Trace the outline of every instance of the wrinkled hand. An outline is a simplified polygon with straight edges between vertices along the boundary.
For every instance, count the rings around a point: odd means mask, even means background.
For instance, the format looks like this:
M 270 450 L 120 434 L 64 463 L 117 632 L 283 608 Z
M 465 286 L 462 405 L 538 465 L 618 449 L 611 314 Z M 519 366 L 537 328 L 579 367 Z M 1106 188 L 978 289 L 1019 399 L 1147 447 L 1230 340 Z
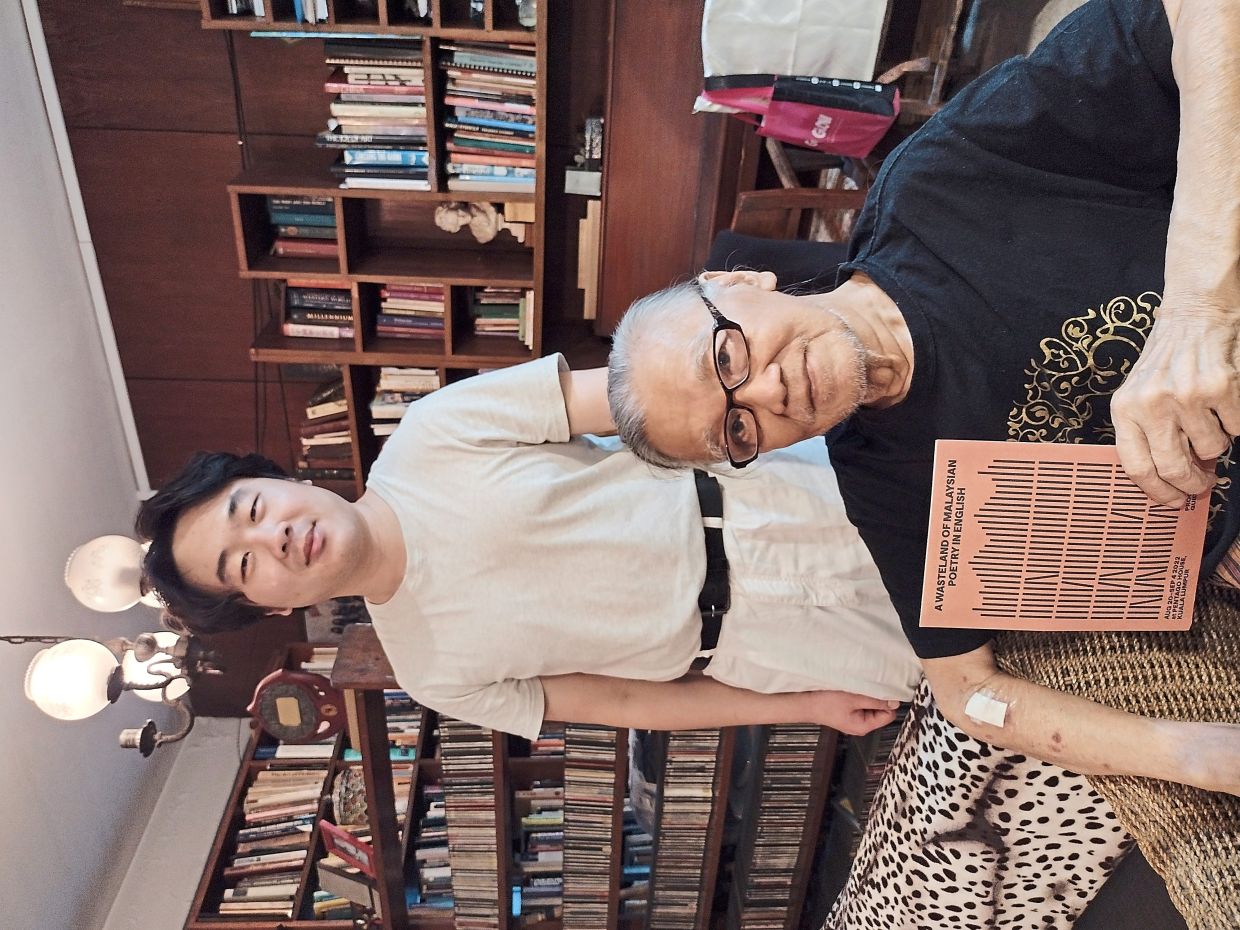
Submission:
M 1117 450 L 1125 471 L 1151 499 L 1164 504 L 1179 505 L 1186 494 L 1202 494 L 1214 485 L 1213 460 L 1227 450 L 1233 436 L 1240 435 L 1240 366 L 1237 359 L 1237 325 L 1223 313 L 1203 311 L 1195 314 L 1158 318 L 1143 353 L 1111 403 Z
M 830 727 L 849 735 L 859 736 L 892 722 L 899 702 L 883 700 L 841 691 L 819 691 L 810 693 L 813 722 Z

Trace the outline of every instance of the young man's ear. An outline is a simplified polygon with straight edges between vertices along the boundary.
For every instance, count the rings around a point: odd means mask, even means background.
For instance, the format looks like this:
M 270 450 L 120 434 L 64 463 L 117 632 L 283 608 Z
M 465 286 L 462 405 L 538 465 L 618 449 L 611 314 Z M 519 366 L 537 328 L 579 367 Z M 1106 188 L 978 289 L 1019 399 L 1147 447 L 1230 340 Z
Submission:
M 265 616 L 286 616 L 291 615 L 293 608 L 276 609 L 272 608 L 265 611 Z

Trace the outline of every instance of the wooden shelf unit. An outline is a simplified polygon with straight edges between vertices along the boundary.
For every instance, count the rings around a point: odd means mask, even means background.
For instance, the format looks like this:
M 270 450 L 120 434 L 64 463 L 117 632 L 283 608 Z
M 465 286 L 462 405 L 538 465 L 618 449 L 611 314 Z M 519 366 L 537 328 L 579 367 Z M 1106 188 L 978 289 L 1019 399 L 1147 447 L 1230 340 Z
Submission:
M 317 882 L 313 865 L 325 852 L 318 820 L 331 814 L 330 797 L 334 780 L 341 770 L 359 763 L 343 761 L 344 736 L 338 736 L 330 760 L 284 759 L 257 760 L 255 755 L 260 746 L 274 745 L 276 741 L 255 728 L 248 743 L 222 819 L 208 856 L 206 866 L 190 907 L 184 930 L 266 930 L 277 926 L 291 930 L 348 930 L 354 925 L 348 920 L 321 920 L 312 918 L 311 900 Z M 302 866 L 298 892 L 294 901 L 292 918 L 275 919 L 235 916 L 219 916 L 214 910 L 221 898 L 225 884 L 222 871 L 235 845 L 235 832 L 244 825 L 242 810 L 245 793 L 259 773 L 272 769 L 292 769 L 297 768 L 322 769 L 323 785 L 309 847 L 310 852 Z M 271 667 L 291 667 L 308 658 L 317 643 L 295 643 L 288 646 L 285 652 Z M 385 785 L 390 808 L 394 802 L 390 766 Z
M 403 36 L 432 35 L 439 38 L 477 40 L 484 33 L 488 41 L 527 42 L 533 31 L 519 25 L 515 0 L 483 0 L 483 21 L 479 24 L 470 17 L 470 0 L 429 0 L 429 16 L 422 19 L 407 11 L 403 0 L 327 0 L 328 18 L 326 22 L 313 24 L 296 21 L 292 0 L 266 0 L 264 16 L 257 17 L 252 13 L 228 14 L 226 0 L 202 0 L 202 24 L 204 28 L 241 30 L 249 32 L 292 31 L 330 35 L 334 33 L 378 33 Z
M 249 358 L 257 363 L 337 365 L 342 369 L 348 402 L 354 480 L 323 483 L 356 499 L 380 445 L 371 432 L 368 407 L 381 366 L 436 368 L 442 386 L 487 369 L 527 362 L 543 355 L 547 223 L 560 221 L 547 213 L 549 121 L 566 118 L 548 107 L 549 27 L 550 9 L 545 0 L 535 29 L 520 28 L 512 0 L 486 0 L 482 25 L 470 25 L 468 0 L 432 0 L 428 23 L 411 22 L 401 0 L 331 0 L 329 23 L 304 30 L 331 38 L 334 32 L 365 32 L 402 38 L 419 37 L 425 81 L 429 191 L 341 188 L 328 169 L 338 152 L 321 150 L 307 137 L 304 151 L 254 162 L 228 185 L 240 277 L 254 282 L 260 310 Z M 444 78 L 439 66 L 441 42 L 462 38 L 484 43 L 518 43 L 533 50 L 536 63 L 535 181 L 533 190 L 447 190 Z M 269 197 L 308 197 L 331 200 L 339 254 L 329 258 L 296 258 L 271 255 L 275 232 L 268 215 Z M 283 334 L 285 284 L 297 278 L 349 289 L 353 336 L 343 338 L 315 338 Z M 376 331 L 383 285 L 441 285 L 444 304 L 444 333 L 400 339 Z M 521 242 L 505 229 L 489 242 L 479 244 L 467 228 L 451 234 L 435 224 L 435 209 L 448 202 L 487 202 L 511 219 L 506 203 L 534 212 Z M 514 288 L 533 294 L 525 315 L 529 345 L 514 335 L 475 332 L 471 306 L 475 290 L 490 286 Z M 226 15 L 224 0 L 203 0 L 204 26 L 258 31 L 294 28 L 292 0 L 268 0 L 265 18 Z M 330 98 L 319 86 L 306 87 L 307 93 L 322 94 L 325 123 Z
M 397 817 L 383 690 L 399 688 L 370 624 L 347 627 L 330 679 L 342 691 L 356 724 L 361 762 L 344 759 L 348 731 L 338 737 L 330 760 L 255 760 L 256 748 L 275 741 L 256 730 L 247 748 L 184 930 L 346 930 L 350 921 L 313 919 L 312 896 L 318 882 L 313 863 L 325 854 L 316 820 L 331 815 L 331 786 L 343 769 L 361 768 L 378 882 L 376 896 L 385 915 L 384 930 L 456 930 L 454 914 L 444 911 L 409 914 L 405 906 L 405 884 L 413 879 L 415 838 L 428 784 L 444 785 L 449 829 L 453 830 L 453 771 L 460 759 L 443 761 L 454 739 L 434 736 L 439 715 L 423 709 L 403 823 Z M 718 926 L 724 915 L 714 910 L 737 733 L 735 728 L 669 733 L 667 759 L 660 783 L 646 913 L 620 914 L 628 763 L 628 730 L 566 725 L 564 756 L 530 756 L 524 740 L 442 718 L 465 741 L 485 748 L 486 791 L 473 790 L 474 812 L 478 796 L 492 798 L 492 820 L 483 832 L 494 837 L 495 861 L 489 881 L 473 861 L 474 888 L 492 889 L 498 911 L 493 930 L 512 930 L 520 923 L 510 912 L 512 886 L 520 876 L 513 858 L 520 827 L 513 812 L 515 790 L 558 781 L 564 786 L 564 917 L 533 924 L 541 930 L 632 930 L 687 927 L 700 930 Z M 234 848 L 246 788 L 267 768 L 322 767 L 324 781 L 308 857 L 303 867 L 292 919 L 222 917 L 214 913 L 226 885 L 221 873 Z M 794 928 L 804 897 L 838 735 L 822 727 L 817 734 L 797 733 L 796 774 L 806 773 L 805 830 L 795 840 L 797 860 L 789 889 L 786 928 Z M 752 863 L 755 833 L 765 814 L 766 800 L 758 789 L 736 852 L 737 874 L 743 876 L 763 863 Z M 291 644 L 274 667 L 295 665 L 309 657 L 317 644 Z M 733 888 L 729 926 L 743 926 L 745 895 Z M 785 781 L 790 771 L 773 771 L 762 747 L 757 771 Z M 786 790 L 772 815 L 786 823 L 789 808 Z M 598 784 L 607 784 L 611 800 L 600 803 Z M 601 867 L 607 873 L 590 882 L 590 872 Z M 771 904 L 768 884 L 764 907 Z M 766 735 L 767 745 L 781 741 Z

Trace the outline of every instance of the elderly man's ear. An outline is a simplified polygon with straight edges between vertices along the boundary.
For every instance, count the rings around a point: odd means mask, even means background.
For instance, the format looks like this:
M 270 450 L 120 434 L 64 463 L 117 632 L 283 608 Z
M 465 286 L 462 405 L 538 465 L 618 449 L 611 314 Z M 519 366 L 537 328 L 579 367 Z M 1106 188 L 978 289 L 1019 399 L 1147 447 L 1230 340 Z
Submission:
M 743 269 L 730 271 L 705 271 L 698 275 L 699 280 L 705 282 L 709 281 L 725 287 L 730 287 L 738 285 L 745 285 L 757 287 L 763 290 L 776 290 L 776 277 L 774 273 L 769 271 L 758 271 Z

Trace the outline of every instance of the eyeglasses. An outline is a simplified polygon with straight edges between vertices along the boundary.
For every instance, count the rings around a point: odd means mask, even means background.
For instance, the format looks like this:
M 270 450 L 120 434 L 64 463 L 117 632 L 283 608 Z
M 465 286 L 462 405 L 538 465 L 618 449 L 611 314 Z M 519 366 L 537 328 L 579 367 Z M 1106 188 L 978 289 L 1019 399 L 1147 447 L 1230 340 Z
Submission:
M 744 385 L 750 374 L 750 356 L 748 344 L 740 325 L 725 318 L 705 294 L 699 279 L 695 278 L 691 282 L 715 321 L 711 337 L 714 366 L 726 399 L 726 405 L 723 431 L 725 450 L 730 463 L 737 468 L 744 468 L 758 457 L 758 434 L 756 417 L 752 410 L 735 402 L 734 392 Z

